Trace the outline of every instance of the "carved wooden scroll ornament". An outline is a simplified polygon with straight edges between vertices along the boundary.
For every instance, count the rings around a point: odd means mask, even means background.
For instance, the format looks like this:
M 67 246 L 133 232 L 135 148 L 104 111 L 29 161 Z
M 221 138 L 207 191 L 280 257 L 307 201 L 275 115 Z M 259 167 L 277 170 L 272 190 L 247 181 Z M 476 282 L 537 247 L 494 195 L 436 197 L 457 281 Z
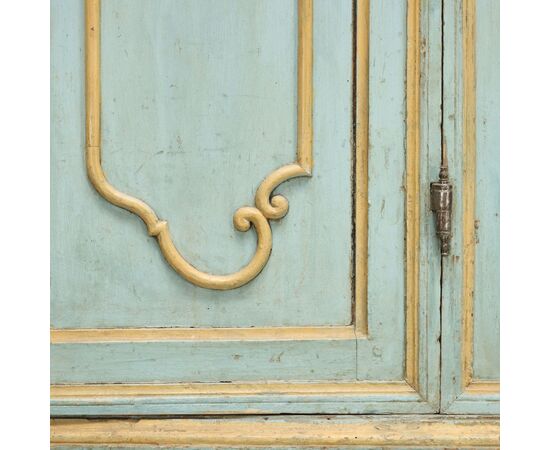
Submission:
M 313 108 L 312 87 L 313 46 L 312 41 L 313 15 L 313 0 L 298 0 L 298 99 L 298 127 L 297 160 L 276 170 L 267 176 L 260 185 L 255 196 L 255 207 L 246 206 L 238 209 L 233 216 L 233 222 L 236 229 L 242 232 L 249 230 L 253 224 L 257 234 L 257 247 L 254 255 L 245 267 L 234 273 L 223 275 L 216 275 L 200 271 L 185 259 L 174 245 L 167 222 L 159 219 L 153 209 L 141 200 L 119 191 L 107 180 L 101 164 L 101 124 L 100 119 L 101 107 L 100 60 L 100 0 L 86 0 L 86 166 L 89 179 L 99 194 L 106 200 L 114 205 L 132 212 L 142 219 L 150 236 L 156 237 L 160 248 L 166 260 L 178 274 L 191 283 L 204 288 L 220 290 L 227 290 L 240 287 L 254 279 L 262 270 L 270 257 L 272 245 L 272 235 L 269 220 L 282 218 L 288 213 L 288 201 L 281 195 L 272 195 L 277 186 L 290 179 L 298 177 L 311 177 L 313 163 L 312 150 L 312 112 Z

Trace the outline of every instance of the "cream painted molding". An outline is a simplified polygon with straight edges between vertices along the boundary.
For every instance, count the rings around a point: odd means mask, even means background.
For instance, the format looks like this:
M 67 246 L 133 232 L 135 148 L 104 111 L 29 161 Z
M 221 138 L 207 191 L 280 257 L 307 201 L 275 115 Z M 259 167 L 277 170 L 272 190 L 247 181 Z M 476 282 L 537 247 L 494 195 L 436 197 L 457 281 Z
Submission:
M 101 164 L 101 119 L 100 46 L 100 0 L 86 0 L 86 166 L 89 179 L 99 194 L 106 200 L 114 205 L 127 210 L 140 217 L 146 225 L 149 235 L 156 237 L 160 248 L 166 260 L 177 273 L 191 283 L 204 288 L 219 290 L 235 289 L 248 283 L 260 273 L 270 257 L 272 246 L 272 234 L 268 219 L 282 219 L 288 212 L 288 201 L 281 195 L 271 196 L 277 186 L 286 181 L 298 177 L 311 177 L 313 164 L 312 145 L 313 134 L 312 117 L 313 106 L 312 81 L 313 53 L 313 0 L 298 0 L 298 52 L 297 95 L 298 99 L 297 124 L 298 131 L 297 160 L 276 170 L 266 177 L 257 190 L 255 197 L 256 207 L 245 206 L 238 209 L 233 216 L 233 224 L 238 231 L 245 232 L 253 225 L 257 234 L 257 247 L 254 255 L 247 265 L 238 271 L 227 275 L 216 275 L 201 271 L 196 268 L 183 257 L 174 244 L 166 221 L 160 220 L 152 208 L 141 200 L 119 191 L 107 180 Z
M 265 416 L 253 418 L 187 419 L 121 419 L 109 420 L 55 419 L 51 421 L 51 440 L 52 448 L 59 446 L 135 446 L 157 448 L 167 446 L 213 448 L 255 448 L 266 446 L 302 448 L 325 448 L 406 447 L 439 448 L 443 447 L 462 448 L 499 448 L 499 420 L 495 418 L 416 416 L 379 417 L 374 416 L 284 417 Z

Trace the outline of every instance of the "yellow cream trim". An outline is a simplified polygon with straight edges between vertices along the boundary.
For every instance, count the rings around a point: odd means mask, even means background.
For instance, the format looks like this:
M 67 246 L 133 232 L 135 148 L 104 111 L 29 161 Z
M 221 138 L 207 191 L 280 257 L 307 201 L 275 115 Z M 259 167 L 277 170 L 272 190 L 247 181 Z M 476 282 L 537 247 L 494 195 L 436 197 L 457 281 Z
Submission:
M 418 317 L 419 311 L 419 261 L 420 239 L 420 63 L 421 59 L 420 50 L 420 0 L 408 0 L 407 7 L 407 63 L 406 86 L 406 186 L 406 337 L 406 379 L 413 387 L 418 387 L 419 333 Z
M 462 346 L 462 384 L 465 389 L 471 382 L 473 378 L 473 310 L 475 275 L 475 194 L 476 172 L 476 103 L 475 80 L 476 73 L 475 60 L 475 19 L 476 9 L 475 0 L 464 0 L 463 7 L 463 81 L 464 85 L 463 120 L 463 231 L 463 281 Z
M 369 0 L 358 0 L 356 12 L 356 53 L 355 58 L 356 62 L 355 97 L 356 101 L 355 122 L 355 186 L 354 201 L 355 213 L 354 230 L 355 252 L 355 274 L 354 281 L 355 285 L 354 306 L 355 323 L 358 334 L 367 335 L 368 331 L 368 233 L 368 143 L 369 121 L 369 27 L 370 16 L 369 9 Z
M 255 198 L 256 207 L 241 207 L 234 213 L 233 222 L 236 229 L 242 232 L 248 231 L 253 224 L 257 234 L 257 247 L 254 255 L 248 264 L 237 272 L 227 275 L 215 275 L 198 270 L 181 255 L 175 246 L 166 221 L 159 219 L 153 209 L 143 201 L 119 191 L 107 181 L 101 163 L 101 118 L 100 49 L 100 0 L 86 0 L 86 166 L 89 179 L 99 194 L 106 200 L 114 205 L 132 212 L 142 219 L 150 236 L 156 237 L 162 253 L 172 268 L 187 281 L 204 288 L 220 290 L 236 289 L 254 279 L 262 270 L 270 257 L 272 245 L 272 234 L 268 219 L 279 219 L 285 216 L 288 211 L 288 201 L 281 195 L 272 196 L 274 189 L 283 182 L 296 177 L 311 176 L 313 164 L 313 154 L 312 150 L 313 128 L 312 122 L 313 106 L 312 80 L 313 72 L 313 0 L 298 0 L 298 7 L 298 93 L 298 127 L 297 162 L 281 167 L 267 176 L 258 189 Z
M 225 395 L 238 396 L 271 394 L 308 396 L 331 395 L 335 396 L 377 394 L 388 395 L 415 395 L 416 391 L 404 382 L 293 382 L 236 382 L 232 383 L 187 383 L 165 384 L 102 384 L 70 385 L 51 385 L 51 399 L 55 401 L 65 399 L 76 400 L 128 397 L 163 397 L 188 395 L 193 396 L 216 396 Z
M 258 341 L 271 340 L 275 341 L 288 340 L 294 341 L 299 340 L 328 340 L 355 339 L 354 326 L 337 326 L 333 327 L 274 327 L 252 328 L 139 328 L 107 329 L 57 329 L 51 330 L 51 344 L 88 343 L 162 341 L 177 341 L 188 340 L 211 341 L 221 340 L 226 341 L 241 341 L 245 340 Z
M 242 418 L 204 419 L 121 419 L 109 420 L 55 419 L 51 421 L 51 445 L 133 445 L 156 446 L 206 446 L 210 448 L 230 446 L 240 448 L 263 446 L 278 446 L 307 447 L 316 446 L 330 447 L 401 446 L 420 446 L 425 448 L 442 447 L 494 448 L 499 446 L 499 423 L 497 419 L 422 417 L 415 416 L 411 418 L 400 416 L 390 418 L 365 416 L 354 419 L 342 419 L 337 417 L 297 418 L 276 418 L 270 417 L 251 419 Z
M 500 392 L 500 382 L 496 381 L 473 380 L 464 390 L 464 394 L 475 395 L 498 395 Z

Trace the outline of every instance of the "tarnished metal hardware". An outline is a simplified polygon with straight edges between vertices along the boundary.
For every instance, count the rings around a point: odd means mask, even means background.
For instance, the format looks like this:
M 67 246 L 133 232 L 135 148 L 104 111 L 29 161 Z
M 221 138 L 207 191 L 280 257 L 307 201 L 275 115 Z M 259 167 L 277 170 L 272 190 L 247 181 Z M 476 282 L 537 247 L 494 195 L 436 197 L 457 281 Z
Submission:
M 446 165 L 442 165 L 439 174 L 439 181 L 430 183 L 430 188 L 431 210 L 436 214 L 436 232 L 441 244 L 441 255 L 446 256 L 450 253 L 451 230 L 452 208 L 452 186 L 449 181 L 448 176 L 448 169 Z

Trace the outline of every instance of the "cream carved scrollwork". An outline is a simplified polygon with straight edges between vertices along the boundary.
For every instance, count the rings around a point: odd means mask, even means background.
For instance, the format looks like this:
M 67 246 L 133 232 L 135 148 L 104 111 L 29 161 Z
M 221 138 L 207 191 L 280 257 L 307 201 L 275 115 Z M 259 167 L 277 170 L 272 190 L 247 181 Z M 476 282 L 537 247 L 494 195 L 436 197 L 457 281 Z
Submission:
M 100 0 L 86 0 L 86 164 L 88 176 L 93 186 L 102 197 L 113 205 L 128 210 L 142 219 L 150 236 L 156 237 L 163 256 L 173 269 L 186 280 L 195 285 L 208 289 L 223 290 L 235 289 L 248 283 L 260 273 L 270 257 L 272 246 L 272 232 L 268 220 L 281 219 L 286 215 L 289 207 L 287 199 L 280 195 L 273 195 L 273 191 L 282 183 L 293 178 L 311 176 L 313 163 L 312 152 L 312 112 L 313 108 L 312 87 L 313 43 L 313 0 L 298 0 L 298 111 L 297 161 L 279 168 L 266 177 L 257 190 L 255 197 L 255 207 L 246 206 L 238 209 L 233 215 L 233 224 L 238 231 L 245 232 L 253 226 L 257 234 L 257 247 L 254 255 L 245 267 L 231 274 L 217 275 L 201 271 L 188 262 L 175 246 L 166 221 L 160 219 L 149 205 L 141 200 L 119 191 L 107 179 L 101 164 L 101 136 L 100 29 Z

